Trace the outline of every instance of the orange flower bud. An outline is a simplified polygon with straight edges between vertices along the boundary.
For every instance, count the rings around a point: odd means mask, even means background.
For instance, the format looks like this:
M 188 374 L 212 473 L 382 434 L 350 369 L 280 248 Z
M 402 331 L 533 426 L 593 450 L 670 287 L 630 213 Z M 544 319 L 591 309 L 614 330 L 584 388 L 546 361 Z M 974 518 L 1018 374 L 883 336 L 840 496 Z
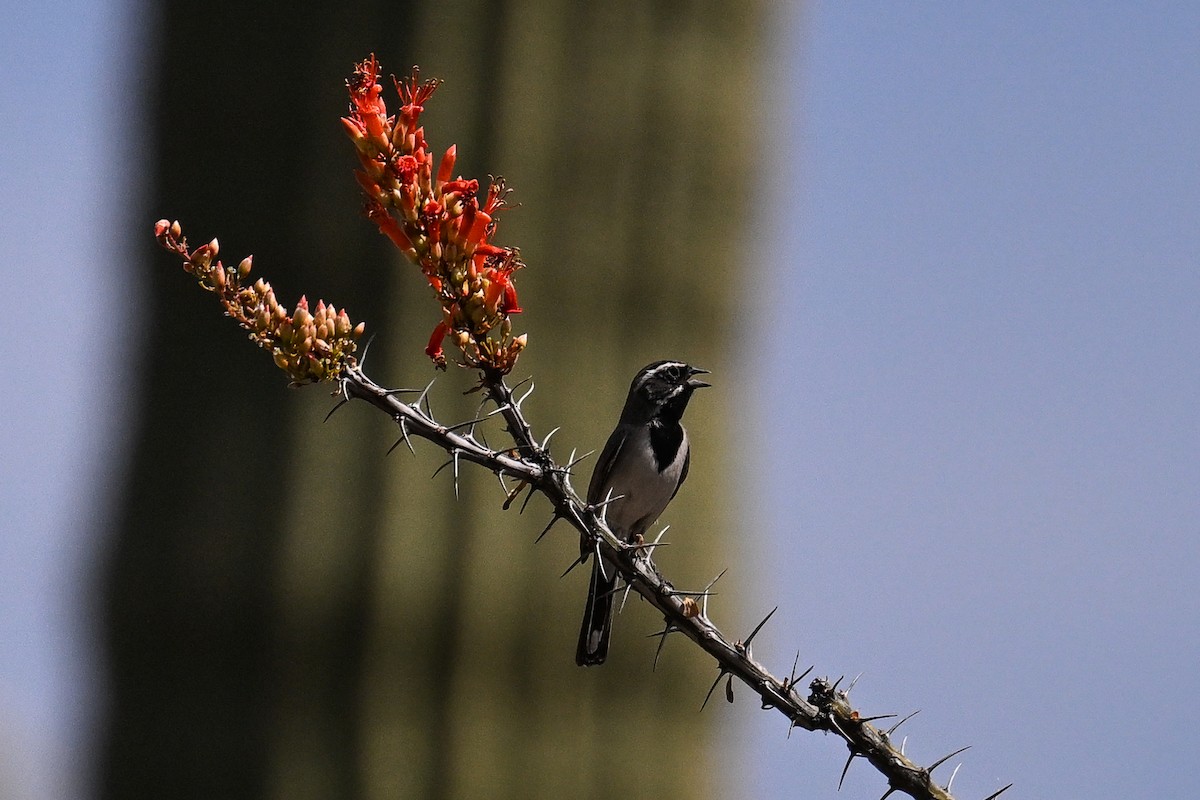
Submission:
M 456 161 L 456 145 L 451 145 L 444 154 L 439 166 L 437 180 L 437 185 L 440 189 L 442 185 L 451 180 L 454 166 Z
M 342 123 L 345 131 L 351 140 L 358 146 L 365 140 L 365 131 L 362 125 L 358 122 L 349 118 L 344 117 L 340 120 Z

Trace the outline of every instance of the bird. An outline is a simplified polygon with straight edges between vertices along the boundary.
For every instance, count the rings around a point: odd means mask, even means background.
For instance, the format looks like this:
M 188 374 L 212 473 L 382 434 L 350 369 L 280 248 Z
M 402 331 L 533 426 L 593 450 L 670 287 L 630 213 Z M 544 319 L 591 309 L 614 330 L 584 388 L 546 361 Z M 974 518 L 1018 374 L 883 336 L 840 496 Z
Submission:
M 632 380 L 621 415 L 595 466 L 588 486 L 587 503 L 602 515 L 613 534 L 630 544 L 641 538 L 669 504 L 688 475 L 690 463 L 690 444 L 681 420 L 695 389 L 712 386 L 694 376 L 710 373 L 681 361 L 663 360 L 646 365 Z M 607 573 L 598 553 L 593 563 L 585 609 L 577 647 L 576 662 L 579 666 L 601 665 L 606 660 L 611 633 L 616 574 L 610 567 Z M 581 558 L 586 558 L 593 545 L 585 539 Z

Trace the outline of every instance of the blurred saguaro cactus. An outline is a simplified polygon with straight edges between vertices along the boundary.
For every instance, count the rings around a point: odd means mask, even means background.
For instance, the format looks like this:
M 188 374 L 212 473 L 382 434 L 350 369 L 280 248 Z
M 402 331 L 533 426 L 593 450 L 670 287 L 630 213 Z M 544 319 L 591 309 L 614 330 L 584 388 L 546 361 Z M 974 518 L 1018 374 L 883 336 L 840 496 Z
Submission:
M 104 583 L 111 704 L 99 766 L 106 797 L 611 796 L 626 790 L 693 796 L 710 795 L 715 776 L 694 766 L 714 744 L 695 708 L 694 688 L 711 678 L 707 664 L 668 655 L 650 680 L 636 615 L 620 621 L 626 641 L 603 671 L 579 674 L 571 661 L 583 579 L 556 580 L 530 543 L 543 519 L 497 514 L 495 484 L 464 474 L 458 501 L 445 475 L 430 483 L 428 459 L 383 458 L 383 422 L 359 410 L 318 425 L 328 408 L 322 392 L 287 395 L 273 374 L 152 256 L 140 273 L 149 312 L 132 459 Z M 426 116 L 442 147 L 456 141 L 463 174 L 503 173 L 518 184 L 520 206 L 506 218 L 506 236 L 535 267 L 520 273 L 522 303 L 540 310 L 522 321 L 536 347 L 521 355 L 519 371 L 543 381 L 532 403 L 580 451 L 602 444 L 635 368 L 665 353 L 684 355 L 717 371 L 730 362 L 742 231 L 753 180 L 754 107 L 762 8 L 556 2 L 460 4 L 370 2 L 249 8 L 226 0 L 197 5 L 167 1 L 162 7 L 155 65 L 147 69 L 153 119 L 152 211 L 221 233 L 225 251 L 253 251 L 281 293 L 321 292 L 379 332 L 372 357 L 377 376 L 399 384 L 428 374 L 404 343 L 429 340 L 428 289 L 390 262 L 400 258 L 364 221 L 341 126 L 345 68 L 371 50 L 403 76 L 414 62 L 453 85 Z M 671 508 L 671 522 L 717 528 L 723 512 L 718 471 L 698 465 L 685 491 L 706 501 Z M 447 418 L 468 419 L 477 406 L 466 372 L 451 372 L 436 399 Z M 696 541 L 663 558 L 698 583 L 714 561 L 708 542 Z M 706 451 L 726 448 L 716 400 L 690 427 Z

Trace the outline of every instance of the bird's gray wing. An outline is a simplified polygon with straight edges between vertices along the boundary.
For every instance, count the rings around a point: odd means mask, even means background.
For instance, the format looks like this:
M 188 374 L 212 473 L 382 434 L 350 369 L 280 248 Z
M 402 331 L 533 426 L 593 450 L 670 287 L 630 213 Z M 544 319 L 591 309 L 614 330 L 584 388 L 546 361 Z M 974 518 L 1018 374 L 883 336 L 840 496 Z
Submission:
M 679 480 L 675 487 L 674 491 L 671 496 L 672 501 L 688 475 L 690 464 L 690 447 L 685 455 L 685 459 L 682 468 Z
M 589 483 L 587 495 L 587 502 L 593 505 L 604 501 L 606 498 L 602 496 L 607 477 L 611 474 L 612 467 L 616 460 L 626 441 L 628 433 L 626 426 L 618 425 L 611 434 L 595 466 Z

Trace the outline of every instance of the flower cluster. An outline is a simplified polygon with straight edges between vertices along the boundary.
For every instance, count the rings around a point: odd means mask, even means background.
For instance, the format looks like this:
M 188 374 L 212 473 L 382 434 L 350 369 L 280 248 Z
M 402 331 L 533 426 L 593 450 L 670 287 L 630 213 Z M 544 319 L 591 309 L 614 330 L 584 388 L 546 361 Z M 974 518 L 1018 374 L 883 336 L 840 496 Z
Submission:
M 498 211 L 504 207 L 507 191 L 502 179 L 493 179 L 481 200 L 479 181 L 453 177 L 457 149 L 452 145 L 440 159 L 435 176 L 433 158 L 419 121 L 425 103 L 439 85 L 437 80 L 420 81 L 416 68 L 408 80 L 392 80 L 402 102 L 398 114 L 389 115 L 379 82 L 380 66 L 373 56 L 358 65 L 347 83 L 350 97 L 350 114 L 341 120 L 356 148 L 362 168 L 355 175 L 366 196 L 366 214 L 386 236 L 420 268 L 439 299 L 443 317 L 433 331 L 425 352 L 440 369 L 446 367 L 442 344 L 447 335 L 462 352 L 465 365 L 500 375 L 509 373 L 526 344 L 527 335 L 513 336 L 509 316 L 520 312 L 512 274 L 523 265 L 516 250 L 489 243 L 496 230 Z
M 353 354 L 365 327 L 363 323 L 353 326 L 345 311 L 319 301 L 314 311 L 310 311 L 306 298 L 302 297 L 291 315 L 278 301 L 269 283 L 259 278 L 250 286 L 245 285 L 252 267 L 252 257 L 247 257 L 234 269 L 227 269 L 216 257 L 220 248 L 216 239 L 190 252 L 178 221 L 170 222 L 164 219 L 155 224 L 155 235 L 160 245 L 183 259 L 183 269 L 195 277 L 202 288 L 216 293 L 227 314 L 250 332 L 250 338 L 273 355 L 276 365 L 287 373 L 294 385 L 336 379 L 346 367 L 354 363 Z

